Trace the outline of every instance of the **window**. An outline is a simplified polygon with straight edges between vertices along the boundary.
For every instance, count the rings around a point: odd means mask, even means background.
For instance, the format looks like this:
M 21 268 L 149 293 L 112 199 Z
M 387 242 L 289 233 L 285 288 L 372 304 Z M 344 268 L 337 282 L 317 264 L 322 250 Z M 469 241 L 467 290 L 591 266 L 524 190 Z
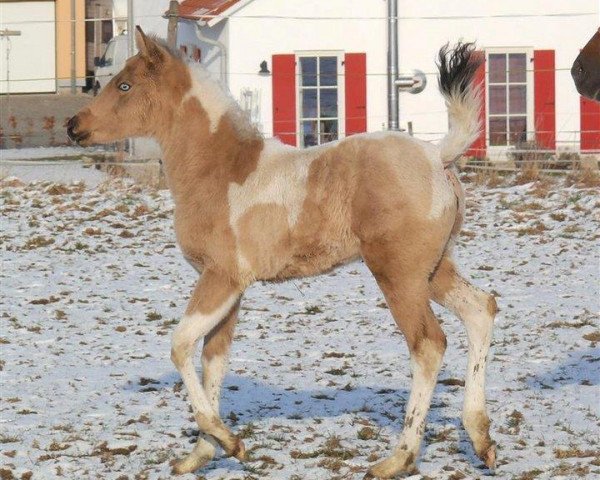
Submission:
M 513 146 L 521 144 L 527 141 L 528 131 L 533 130 L 530 119 L 531 109 L 528 102 L 532 95 L 529 91 L 527 66 L 528 62 L 528 53 L 521 52 L 489 53 L 488 62 L 489 79 L 488 86 L 488 100 L 489 104 L 488 115 L 489 146 Z
M 297 59 L 298 77 L 298 128 L 301 147 L 306 147 L 323 144 L 338 139 L 342 135 L 343 101 L 343 88 L 340 81 L 341 59 L 337 54 L 299 55 Z
M 102 43 L 108 43 L 113 37 L 113 27 L 112 20 L 102 20 L 101 27 L 102 31 L 101 36 L 102 34 Z
M 115 53 L 116 40 L 111 40 L 108 44 L 106 48 L 105 52 L 102 58 L 101 63 L 102 66 L 112 66 Z

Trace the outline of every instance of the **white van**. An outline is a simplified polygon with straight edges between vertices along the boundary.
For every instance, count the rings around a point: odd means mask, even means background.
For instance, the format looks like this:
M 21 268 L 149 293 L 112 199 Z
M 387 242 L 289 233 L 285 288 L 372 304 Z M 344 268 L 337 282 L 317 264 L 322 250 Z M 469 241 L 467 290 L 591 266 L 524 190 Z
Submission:
M 114 37 L 110 40 L 102 57 L 95 59 L 94 87 L 93 85 L 94 96 L 103 87 L 110 82 L 111 78 L 123 68 L 128 57 L 128 37 L 127 33 Z

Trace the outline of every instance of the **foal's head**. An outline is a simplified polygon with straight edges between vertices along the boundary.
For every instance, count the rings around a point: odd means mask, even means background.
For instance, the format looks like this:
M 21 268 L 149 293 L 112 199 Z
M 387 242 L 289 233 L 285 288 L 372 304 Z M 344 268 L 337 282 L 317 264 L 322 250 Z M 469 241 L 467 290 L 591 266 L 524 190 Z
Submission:
M 94 143 L 107 143 L 131 137 L 155 136 L 159 128 L 169 123 L 169 113 L 173 111 L 173 105 L 178 105 L 185 92 L 190 88 L 189 74 L 184 63 L 167 49 L 161 42 L 146 36 L 138 26 L 135 31 L 138 54 L 128 59 L 123 69 L 113 78 L 93 101 L 67 122 L 67 132 L 70 139 L 84 146 Z
M 574 62 L 571 70 L 571 74 L 573 78 L 578 91 L 581 95 L 600 102 L 600 28 L 585 46 L 580 53 Z

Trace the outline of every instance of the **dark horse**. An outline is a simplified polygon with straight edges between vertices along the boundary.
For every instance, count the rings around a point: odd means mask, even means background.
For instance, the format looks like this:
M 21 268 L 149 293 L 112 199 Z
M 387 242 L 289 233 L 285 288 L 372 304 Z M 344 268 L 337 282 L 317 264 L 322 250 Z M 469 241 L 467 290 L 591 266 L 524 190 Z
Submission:
M 575 60 L 571 69 L 571 73 L 578 91 L 582 96 L 600 102 L 600 27 L 582 50 Z

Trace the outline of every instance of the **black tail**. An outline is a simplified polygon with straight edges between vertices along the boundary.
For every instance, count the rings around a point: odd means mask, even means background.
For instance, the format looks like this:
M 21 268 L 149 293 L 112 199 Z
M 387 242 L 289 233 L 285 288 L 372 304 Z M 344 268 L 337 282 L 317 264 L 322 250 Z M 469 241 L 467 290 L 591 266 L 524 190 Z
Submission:
M 440 50 L 438 54 L 438 61 L 437 65 L 439 71 L 438 84 L 442 94 L 450 96 L 453 92 L 465 94 L 471 85 L 475 73 L 483 61 L 483 59 L 474 54 L 475 50 L 475 44 L 458 42 L 454 48 L 450 48 L 448 44 L 444 45 Z
M 447 44 L 440 49 L 437 64 L 439 71 L 438 83 L 440 91 L 445 99 L 448 109 L 450 120 L 449 132 L 440 144 L 442 160 L 445 166 L 451 165 L 471 144 L 478 137 L 481 126 L 479 119 L 480 97 L 479 89 L 474 85 L 473 81 L 477 70 L 483 62 L 482 58 L 475 54 L 475 45 L 471 43 L 465 43 L 459 42 L 452 48 Z

